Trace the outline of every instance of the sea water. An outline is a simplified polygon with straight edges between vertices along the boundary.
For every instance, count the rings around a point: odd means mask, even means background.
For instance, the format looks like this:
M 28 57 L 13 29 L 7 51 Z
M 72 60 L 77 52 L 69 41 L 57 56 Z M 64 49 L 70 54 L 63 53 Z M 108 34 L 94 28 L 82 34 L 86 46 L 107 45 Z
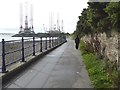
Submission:
M 20 37 L 11 37 L 16 34 L 12 33 L 0 33 L 0 42 L 1 42 L 3 38 L 5 41 L 15 40 L 18 40 L 22 38 Z
M 1 42 L 3 38 L 5 41 L 15 40 L 19 40 L 23 38 L 19 37 L 11 37 L 16 34 L 15 33 L 0 33 L 0 42 Z M 28 39 L 33 37 L 24 37 L 24 39 Z M 42 38 L 42 40 L 46 40 L 46 39 L 46 38 Z M 54 37 L 54 39 L 57 39 L 57 37 Z M 49 40 L 49 39 L 48 37 L 47 40 Z M 39 37 L 38 40 L 40 40 Z M 36 40 L 37 40 L 37 39 L 36 38 Z

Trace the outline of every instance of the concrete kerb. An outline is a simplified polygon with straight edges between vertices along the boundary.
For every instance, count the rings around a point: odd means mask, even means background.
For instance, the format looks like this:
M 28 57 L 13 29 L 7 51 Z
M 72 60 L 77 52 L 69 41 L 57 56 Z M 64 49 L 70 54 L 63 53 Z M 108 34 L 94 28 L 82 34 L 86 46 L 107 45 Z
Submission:
M 31 64 L 35 63 L 37 61 L 44 56 L 58 47 L 65 43 L 66 42 L 64 42 L 60 44 L 44 52 L 43 52 L 40 54 L 36 56 L 27 62 L 26 62 L 23 64 L 17 67 L 11 71 L 8 72 L 1 77 L 0 78 L 0 82 L 2 79 L 2 87 L 3 87 L 14 78 L 17 77 L 18 73 L 19 74 L 26 69 L 31 66 Z

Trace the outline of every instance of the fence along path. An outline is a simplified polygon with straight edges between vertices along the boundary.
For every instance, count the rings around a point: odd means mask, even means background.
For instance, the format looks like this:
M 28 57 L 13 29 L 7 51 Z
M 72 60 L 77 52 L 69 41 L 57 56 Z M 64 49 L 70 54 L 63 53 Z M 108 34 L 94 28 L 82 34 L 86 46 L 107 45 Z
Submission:
M 38 62 L 37 62 L 31 66 L 26 70 L 20 74 L 19 73 L 18 77 L 11 82 L 7 85 L 6 84 L 6 88 L 92 88 L 91 84 L 87 71 L 83 62 L 79 51 L 75 49 L 74 45 L 74 41 L 69 39 L 67 42 L 46 55 L 42 58 L 39 59 Z
M 41 53 L 60 44 L 66 41 L 67 40 L 63 37 L 65 36 L 60 37 L 52 36 L 53 37 L 49 37 L 45 36 L 47 37 L 34 37 L 27 39 L 21 38 L 23 39 L 19 40 L 5 41 L 3 38 L 2 41 L 0 44 L 2 45 L 0 47 L 2 55 L 1 53 L 0 58 L 0 68 L 2 73 L 6 73 L 7 71 L 7 67 L 9 67 L 9 66 L 14 64 L 15 63 L 20 61 L 24 62 L 27 57 L 31 56 L 35 56 L 35 54 L 39 52 L 40 53 Z

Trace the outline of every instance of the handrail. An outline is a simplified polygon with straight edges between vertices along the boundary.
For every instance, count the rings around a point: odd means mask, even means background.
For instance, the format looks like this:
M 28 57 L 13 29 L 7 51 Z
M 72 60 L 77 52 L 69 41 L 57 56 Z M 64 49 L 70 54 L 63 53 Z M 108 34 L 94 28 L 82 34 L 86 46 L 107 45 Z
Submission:
M 5 41 L 3 38 L 1 43 L 2 45 L 2 54 L 0 55 L 2 58 L 2 73 L 6 73 L 6 71 L 7 73 L 6 68 L 9 66 L 19 61 L 20 61 L 24 62 L 26 57 L 33 55 L 33 56 L 38 52 L 42 53 L 44 49 L 45 50 L 48 50 L 48 48 L 52 48 L 61 43 L 65 42 L 67 40 L 65 39 L 64 39 L 59 36 L 58 37 L 54 36 L 46 36 L 48 37 L 43 36 L 43 37 L 41 36 L 39 37 L 35 37 L 27 38 L 27 39 L 23 37 L 21 37 L 23 38 L 19 40 L 15 40 Z M 9 46 L 13 48 L 15 50 L 10 49 L 9 50 Z M 45 38 L 44 40 L 42 39 Z M 6 51 L 7 49 L 7 53 Z M 15 46 L 16 45 L 18 46 Z
M 18 40 L 14 40 L 4 41 L 7 42 L 17 42 L 22 40 L 20 39 Z
M 21 49 L 23 48 L 15 50 L 14 51 L 10 51 L 4 54 L 6 55 L 12 53 L 19 51 L 23 50 Z
M 6 66 L 10 66 L 9 65 L 13 64 L 22 59 L 23 58 L 20 58 L 14 61 L 9 62 L 11 63 L 6 64 Z
M 32 46 L 33 45 L 29 45 L 29 46 L 23 48 L 26 49 Z

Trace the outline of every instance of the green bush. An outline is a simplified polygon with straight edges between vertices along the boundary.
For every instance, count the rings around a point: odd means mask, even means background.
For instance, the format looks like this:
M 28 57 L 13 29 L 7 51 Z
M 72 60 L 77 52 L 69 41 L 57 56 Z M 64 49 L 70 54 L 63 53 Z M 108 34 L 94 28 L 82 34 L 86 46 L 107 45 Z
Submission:
M 75 40 L 76 36 L 76 34 L 72 34 L 72 39 Z
M 82 53 L 82 55 L 85 54 L 90 53 L 94 53 L 94 50 L 93 47 L 90 45 L 91 44 L 86 42 L 85 44 L 85 42 L 81 40 L 80 43 L 79 47 Z
M 85 44 L 81 39 L 79 46 L 79 47 L 81 51 L 82 55 L 86 53 L 87 53 L 85 49 Z

